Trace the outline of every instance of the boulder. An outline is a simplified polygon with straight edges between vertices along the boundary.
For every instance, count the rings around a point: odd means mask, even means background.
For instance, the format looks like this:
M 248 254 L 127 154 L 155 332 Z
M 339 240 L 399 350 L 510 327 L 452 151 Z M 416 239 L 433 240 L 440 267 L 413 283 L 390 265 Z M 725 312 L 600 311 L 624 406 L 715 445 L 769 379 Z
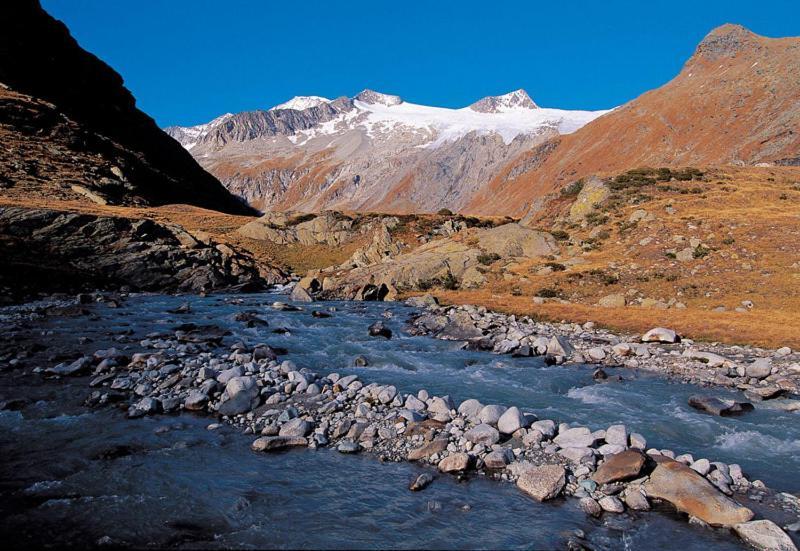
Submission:
M 760 358 L 745 366 L 745 372 L 748 377 L 760 379 L 770 376 L 772 368 L 771 361 L 769 358 Z
M 438 469 L 442 472 L 455 472 L 467 470 L 469 467 L 470 461 L 470 457 L 467 453 L 459 452 L 447 456 L 439 462 Z
M 648 497 L 665 500 L 681 511 L 695 517 L 712 526 L 732 526 L 749 521 L 754 516 L 752 511 L 727 497 L 703 477 L 693 470 L 681 463 L 662 456 L 657 456 L 658 463 L 643 488 Z
M 421 491 L 433 482 L 434 478 L 430 473 L 422 473 L 415 478 L 409 486 L 409 490 L 414 491 Z
M 442 339 L 447 340 L 468 340 L 483 337 L 482 331 L 476 327 L 470 315 L 466 311 L 456 310 L 450 314 L 444 327 L 437 336 Z
M 306 289 L 305 289 L 299 285 L 295 285 L 290 295 L 290 300 L 298 302 L 313 302 L 313 299 Z
M 262 436 L 254 441 L 251 446 L 251 450 L 260 452 L 269 451 L 274 451 L 295 446 L 306 446 L 307 442 L 306 438 L 300 437 L 276 436 Z
M 382 321 L 378 321 L 369 326 L 368 332 L 370 336 L 377 337 L 379 336 L 388 339 L 390 339 L 392 335 L 392 331 L 388 328 L 385 325 Z
M 468 419 L 473 418 L 478 416 L 480 412 L 484 407 L 478 400 L 474 399 L 467 399 L 459 405 L 458 410 L 457 410 L 459 414 Z
M 647 462 L 647 458 L 645 454 L 639 450 L 632 449 L 607 457 L 591 478 L 599 484 L 603 484 L 634 479 L 640 476 Z
M 484 459 L 484 464 L 487 469 L 496 469 L 494 470 L 504 469 L 509 464 L 513 457 L 513 455 L 509 449 L 502 449 L 500 450 L 495 450 L 486 455 Z
M 571 428 L 560 432 L 554 439 L 554 443 L 563 448 L 568 448 L 572 447 L 576 448 L 591 447 L 594 445 L 597 439 L 595 435 L 586 427 L 579 427 L 575 428 Z
M 680 336 L 673 330 L 661 327 L 656 327 L 645 333 L 641 338 L 641 342 L 654 342 L 671 344 L 680 342 Z
M 208 396 L 204 393 L 198 390 L 192 390 L 187 397 L 184 403 L 184 409 L 191 411 L 198 411 L 204 409 L 208 402 Z
M 598 502 L 591 497 L 586 496 L 579 500 L 579 505 L 584 512 L 589 515 L 595 517 L 599 517 L 603 511 Z
M 598 301 L 598 305 L 605 308 L 621 308 L 626 306 L 626 297 L 622 294 L 618 293 L 604 296 Z
M 692 395 L 687 402 L 692 408 L 718 416 L 727 416 L 738 415 L 750 411 L 754 409 L 753 405 L 748 402 L 737 402 L 733 400 L 716 398 L 716 397 L 696 395 Z
M 574 353 L 574 348 L 566 338 L 562 336 L 557 335 L 552 337 L 548 343 L 546 353 L 553 356 L 560 356 L 564 358 L 570 358 Z
M 604 511 L 618 514 L 624 512 L 625 508 L 622 502 L 615 496 L 605 496 L 599 500 L 599 505 Z
M 521 490 L 540 502 L 551 499 L 559 495 L 565 486 L 566 478 L 565 468 L 560 465 L 544 465 L 526 468 L 520 475 L 517 481 L 517 485 Z
M 505 434 L 512 434 L 521 428 L 526 428 L 528 424 L 525 418 L 517 407 L 510 407 L 501 415 L 497 422 L 497 427 L 500 433 Z
M 628 432 L 626 426 L 621 424 L 608 426 L 605 436 L 605 441 L 609 444 L 622 446 L 627 448 L 628 444 Z
M 224 395 L 228 397 L 219 405 L 218 412 L 222 415 L 230 416 L 250 411 L 253 400 L 258 396 L 259 390 L 255 377 L 243 376 L 241 377 L 233 377 L 227 383 Z
M 279 436 L 294 437 L 306 437 L 311 431 L 312 427 L 311 423 L 300 418 L 295 418 L 288 421 L 281 426 L 279 432 Z
M 477 236 L 480 248 L 487 253 L 494 253 L 502 257 L 533 257 L 550 255 L 558 252 L 558 247 L 554 238 L 550 233 L 530 229 L 515 223 L 510 223 L 489 229 L 479 230 Z
M 763 551 L 797 551 L 797 548 L 789 536 L 777 525 L 773 522 L 765 519 L 740 523 L 732 527 L 739 537 L 754 548 Z
M 407 455 L 407 461 L 415 461 L 427 458 L 435 454 L 440 453 L 446 450 L 448 445 L 448 438 L 437 438 L 411 451 Z
M 480 424 L 470 429 L 463 434 L 465 438 L 474 444 L 482 444 L 490 446 L 498 442 L 500 438 L 499 432 L 491 426 L 487 424 Z
M 498 405 L 487 405 L 482 408 L 478 414 L 478 419 L 483 423 L 491 425 L 497 425 L 497 423 L 503 414 L 508 409 L 504 406 Z
M 637 511 L 646 511 L 650 509 L 649 503 L 641 490 L 636 487 L 629 487 L 625 493 L 624 499 L 625 503 L 629 509 Z
M 611 192 L 607 185 L 601 179 L 596 176 L 591 176 L 583 180 L 583 184 L 574 203 L 570 206 L 569 217 L 570 221 L 574 223 L 579 223 L 584 221 L 587 215 L 593 211 L 595 207 L 605 201 L 609 196 Z

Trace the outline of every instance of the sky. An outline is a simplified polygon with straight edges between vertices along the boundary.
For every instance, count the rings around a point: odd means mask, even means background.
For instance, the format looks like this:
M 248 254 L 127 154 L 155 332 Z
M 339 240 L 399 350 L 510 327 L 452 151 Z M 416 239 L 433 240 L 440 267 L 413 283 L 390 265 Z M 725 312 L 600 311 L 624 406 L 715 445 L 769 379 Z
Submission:
M 45 9 L 66 24 L 80 44 L 119 71 L 140 106 L 162 126 L 200 124 L 226 112 L 268 108 L 297 95 L 352 96 L 365 88 L 398 95 L 412 103 L 459 108 L 484 97 L 524 88 L 539 106 L 568 109 L 603 109 L 617 106 L 673 78 L 708 31 L 726 22 L 739 23 L 759 34 L 776 37 L 800 35 L 797 0 L 723 1 L 710 0 L 551 2 L 429 1 L 351 2 L 241 0 L 41 0 Z

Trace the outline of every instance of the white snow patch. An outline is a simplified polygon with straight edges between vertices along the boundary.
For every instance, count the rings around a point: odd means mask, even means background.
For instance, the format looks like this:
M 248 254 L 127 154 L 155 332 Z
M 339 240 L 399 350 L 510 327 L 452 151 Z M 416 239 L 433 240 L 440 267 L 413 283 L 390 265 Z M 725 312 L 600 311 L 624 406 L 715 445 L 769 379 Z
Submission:
M 319 96 L 296 96 L 288 101 L 275 106 L 269 109 L 270 111 L 274 110 L 289 109 L 301 111 L 309 108 L 318 106 L 330 102 L 331 100 L 327 98 Z

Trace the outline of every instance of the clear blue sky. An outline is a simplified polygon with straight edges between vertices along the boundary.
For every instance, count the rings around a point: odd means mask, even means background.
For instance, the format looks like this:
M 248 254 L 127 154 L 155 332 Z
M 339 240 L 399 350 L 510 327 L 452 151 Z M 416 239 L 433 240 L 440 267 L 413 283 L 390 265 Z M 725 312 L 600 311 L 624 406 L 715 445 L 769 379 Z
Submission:
M 410 102 L 460 108 L 482 97 L 524 87 L 539 105 L 547 107 L 596 109 L 616 106 L 673 78 L 707 31 L 725 22 L 739 23 L 764 36 L 800 35 L 798 0 L 722 1 L 692 0 L 622 2 L 618 1 L 569 2 L 429 1 L 374 0 L 367 2 L 236 0 L 42 0 L 46 10 L 66 23 L 82 46 L 100 57 L 121 73 L 140 106 L 162 125 L 203 123 L 222 113 L 270 107 L 295 95 L 352 96 L 365 87 L 400 95 Z

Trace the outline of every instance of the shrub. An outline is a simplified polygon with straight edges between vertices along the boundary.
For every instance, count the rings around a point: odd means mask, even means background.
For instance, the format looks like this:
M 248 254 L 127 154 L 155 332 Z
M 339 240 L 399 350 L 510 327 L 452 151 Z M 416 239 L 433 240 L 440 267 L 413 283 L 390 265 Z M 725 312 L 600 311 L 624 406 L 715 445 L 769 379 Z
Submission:
M 730 245 L 734 243 L 735 241 L 736 240 L 732 237 L 726 237 L 726 238 L 722 240 L 722 243 L 726 245 Z
M 566 231 L 560 230 L 553 230 L 549 233 L 558 241 L 565 241 L 569 239 L 569 235 Z
M 443 208 L 437 211 L 438 216 L 439 215 L 444 216 L 452 216 L 453 214 L 454 213 L 450 210 L 446 208 Z
M 442 278 L 441 283 L 442 287 L 448 290 L 453 290 L 458 289 L 459 285 L 458 281 L 452 273 L 448 271 L 448 273 Z
M 692 254 L 693 258 L 698 259 L 706 257 L 710 253 L 710 249 L 707 248 L 702 245 L 698 245 L 693 251 Z
M 673 259 L 676 259 L 676 253 L 669 251 L 664 253 L 667 258 Z
M 477 259 L 480 264 L 486 265 L 490 265 L 501 258 L 499 254 L 495 253 L 483 253 L 478 255 Z
M 608 216 L 605 215 L 597 211 L 593 211 L 586 215 L 586 220 L 588 224 L 595 226 L 605 224 L 608 220 Z
M 562 264 L 555 262 L 546 262 L 545 266 L 550 268 L 554 271 L 557 272 L 564 271 L 566 270 L 566 266 Z
M 544 298 L 557 298 L 560 294 L 558 290 L 551 288 L 541 288 L 536 294 L 536 296 Z
M 561 189 L 560 193 L 564 197 L 571 197 L 576 196 L 580 193 L 584 186 L 584 179 L 580 179 L 575 181 Z

